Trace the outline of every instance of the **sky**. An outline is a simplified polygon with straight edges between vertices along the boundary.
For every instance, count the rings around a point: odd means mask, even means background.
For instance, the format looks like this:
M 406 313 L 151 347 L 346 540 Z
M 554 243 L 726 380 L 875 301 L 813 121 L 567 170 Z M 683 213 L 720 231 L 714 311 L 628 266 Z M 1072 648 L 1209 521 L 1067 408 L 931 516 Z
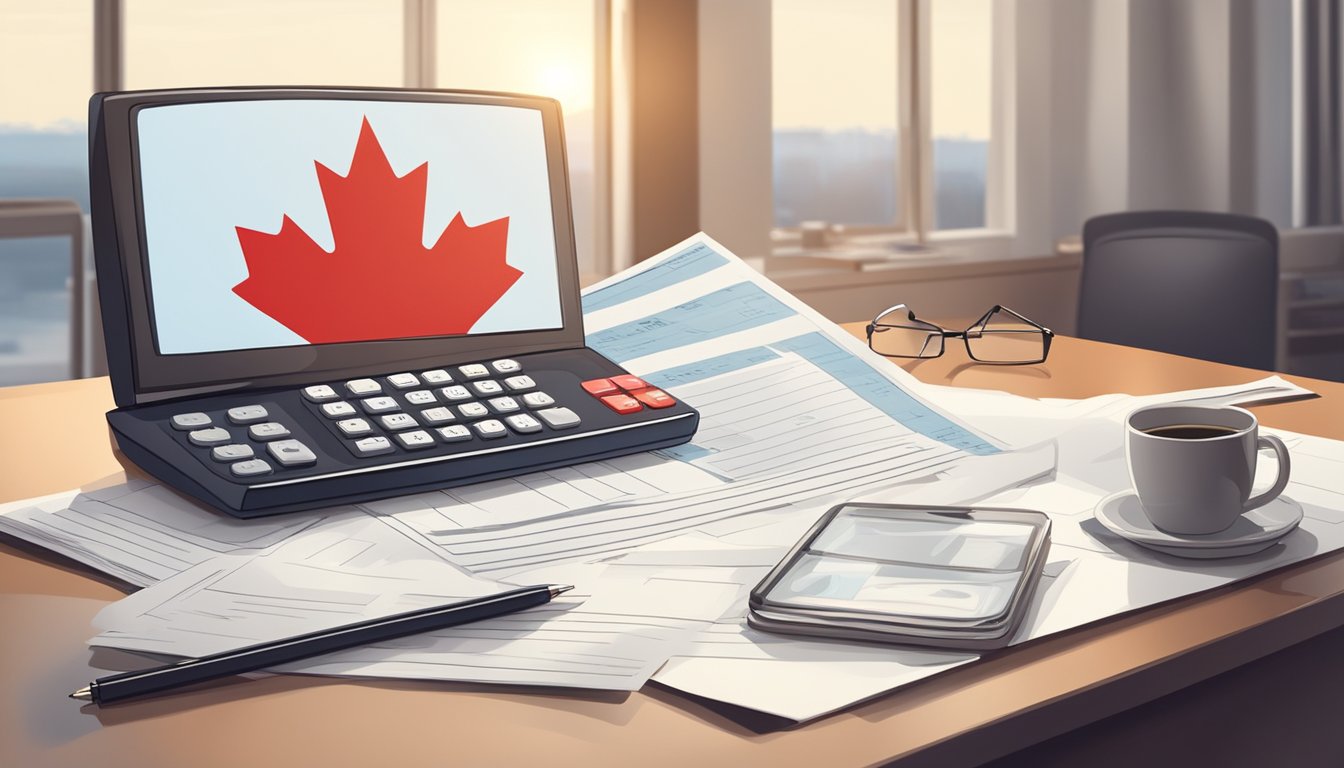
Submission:
M 402 2 L 398 0 L 232 0 L 226 3 L 186 3 L 179 0 L 125 0 L 126 88 L 181 87 L 191 85 L 288 84 L 399 86 L 402 82 Z M 896 120 L 896 4 L 890 0 L 777 0 L 772 4 L 774 45 L 774 127 L 891 130 Z M 568 114 L 593 108 L 593 0 L 440 0 L 437 15 L 437 83 L 442 87 L 508 90 L 556 95 Z M 92 0 L 0 0 L 0 124 L 23 124 L 48 129 L 82 129 L 92 80 Z M 989 137 L 990 67 L 989 0 L 939 0 L 931 5 L 933 106 L 931 117 L 934 136 Z M 241 46 L 242 24 L 251 28 Z

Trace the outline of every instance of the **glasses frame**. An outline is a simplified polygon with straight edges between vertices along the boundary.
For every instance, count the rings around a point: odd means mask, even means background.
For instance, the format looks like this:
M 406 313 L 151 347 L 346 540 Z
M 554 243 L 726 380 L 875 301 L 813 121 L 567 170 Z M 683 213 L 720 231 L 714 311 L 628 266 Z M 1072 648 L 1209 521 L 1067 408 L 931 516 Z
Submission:
M 963 331 L 955 331 L 916 317 L 915 313 L 904 304 L 898 304 L 880 312 L 865 327 L 868 346 L 873 351 L 885 357 L 907 359 L 933 359 L 943 355 L 946 348 L 945 340 L 949 338 L 959 338 L 963 340 L 968 357 L 976 362 L 988 365 L 1029 365 L 1042 363 L 1047 359 L 1054 334 L 1052 330 L 1003 305 L 995 305 Z M 1019 361 L 1003 361 L 983 360 L 975 356 L 970 345 L 971 338 L 979 338 L 985 334 L 1000 333 L 1021 333 L 1017 330 L 996 330 L 983 327 L 996 312 L 1005 312 L 1042 333 L 1042 353 L 1039 359 Z M 936 354 L 899 355 L 877 351 L 873 345 L 873 336 L 876 330 L 884 328 L 928 331 L 929 339 L 938 338 L 938 348 Z M 913 326 L 876 322 L 888 315 L 904 308 Z

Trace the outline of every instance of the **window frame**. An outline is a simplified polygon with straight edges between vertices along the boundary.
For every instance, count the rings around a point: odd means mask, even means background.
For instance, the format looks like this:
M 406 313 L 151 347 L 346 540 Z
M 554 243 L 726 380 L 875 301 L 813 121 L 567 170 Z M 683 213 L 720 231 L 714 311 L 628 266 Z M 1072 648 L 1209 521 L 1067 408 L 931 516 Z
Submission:
M 1014 236 L 1016 205 L 1012 191 L 1015 180 L 1015 57 L 1015 15 L 1011 3 L 991 2 L 991 126 L 986 173 L 985 226 L 976 228 L 938 229 L 934 227 L 935 195 L 931 125 L 931 17 L 933 0 L 897 0 L 897 96 L 898 166 L 895 170 L 899 201 L 894 222 L 889 225 L 857 225 L 826 222 L 829 242 L 843 244 L 859 237 L 866 241 L 934 248 L 956 245 L 973 252 L 993 253 Z M 794 253 L 802 242 L 802 227 L 772 227 L 769 235 L 774 248 L 784 247 Z
M 613 270 L 611 211 L 612 196 L 610 143 L 612 115 L 611 72 L 611 0 L 594 0 L 593 86 L 594 90 L 593 118 L 594 168 L 591 263 L 579 267 L 600 275 L 610 274 Z M 437 0 L 403 0 L 403 64 L 402 87 L 429 89 L 436 88 Z M 99 0 L 94 5 L 93 51 L 95 92 L 124 90 L 125 62 L 125 0 Z

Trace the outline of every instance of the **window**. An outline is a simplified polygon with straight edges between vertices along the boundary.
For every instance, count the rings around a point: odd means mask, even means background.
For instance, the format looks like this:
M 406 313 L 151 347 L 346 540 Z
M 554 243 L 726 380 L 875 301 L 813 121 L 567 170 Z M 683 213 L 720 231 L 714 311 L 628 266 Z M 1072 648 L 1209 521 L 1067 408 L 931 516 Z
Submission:
M 595 189 L 595 111 L 597 0 L 438 0 L 437 13 L 436 85 L 446 88 L 461 88 L 547 95 L 560 100 L 565 128 L 576 246 L 581 273 L 599 272 L 595 227 L 597 203 Z
M 606 239 L 598 235 L 599 179 L 606 172 L 597 138 L 608 118 L 597 86 L 609 52 L 602 31 L 610 0 L 415 0 L 376 2 L 365 0 L 234 0 L 228 3 L 185 3 L 174 0 L 97 0 L 102 26 L 95 30 L 94 4 L 86 0 L 0 0 L 0 141 L 0 198 L 72 197 L 88 213 L 86 106 L 94 84 L 95 38 L 104 46 L 98 60 L 121 60 L 124 76 L 101 72 L 101 87 L 134 89 L 231 85 L 303 85 L 404 86 L 511 91 L 553 96 L 561 101 L 565 122 L 577 253 L 581 273 L 601 272 L 608 263 Z M 69 375 L 70 259 L 68 238 L 0 239 L 0 386 L 63 378 Z
M 360 0 L 231 0 L 227 3 L 184 3 L 177 0 L 124 0 L 124 37 L 125 87 L 129 89 L 272 84 L 313 85 L 399 86 L 403 83 L 402 30 L 402 3 L 371 3 Z
M 995 130 L 994 121 L 992 0 L 900 0 L 896 3 L 867 0 L 834 3 L 823 0 L 777 0 L 772 5 L 773 190 L 775 226 L 785 231 L 823 221 L 831 231 L 894 234 L 924 241 L 934 232 L 1002 227 L 991 213 L 997 182 L 991 161 Z
M 934 230 L 982 229 L 987 226 L 986 196 L 992 123 L 991 63 L 992 59 L 991 0 L 939 0 L 929 3 L 929 72 L 930 134 L 932 143 L 933 225 Z
M 776 227 L 799 227 L 804 221 L 818 220 L 836 224 L 903 228 L 903 211 L 898 201 L 900 163 L 897 42 L 898 24 L 896 6 L 887 0 L 850 0 L 842 4 L 816 0 L 778 0 L 772 4 L 772 80 L 774 203 Z
M 59 0 L 37 4 L 20 0 L 0 0 L 0 129 L 0 201 L 18 198 L 63 198 L 75 201 L 88 212 L 87 147 L 87 98 L 92 89 L 92 5 L 85 0 Z M 71 243 L 69 237 L 0 237 L 0 386 L 66 378 L 69 374 Z M 17 223 L 0 210 L 0 235 L 7 231 L 6 222 Z

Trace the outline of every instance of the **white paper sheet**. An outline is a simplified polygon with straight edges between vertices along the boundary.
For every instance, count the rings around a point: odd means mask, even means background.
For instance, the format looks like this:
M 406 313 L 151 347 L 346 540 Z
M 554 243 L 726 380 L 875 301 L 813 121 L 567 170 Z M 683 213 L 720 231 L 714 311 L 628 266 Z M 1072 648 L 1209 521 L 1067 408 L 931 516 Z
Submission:
M 0 505 L 0 530 L 57 552 L 139 587 L 154 583 L 221 554 L 256 553 L 299 533 L 323 519 L 352 512 L 353 508 L 345 507 L 298 515 L 244 521 L 224 517 L 203 508 L 164 487 L 138 479 L 85 494 L 74 491 Z
M 924 386 L 752 271 L 703 234 L 594 287 L 584 295 L 590 345 L 704 410 L 701 432 L 690 444 L 660 452 L 676 461 L 631 457 L 467 488 L 261 521 L 233 521 L 200 511 L 160 487 L 134 483 L 77 497 L 72 493 L 0 507 L 0 528 L 142 585 L 185 571 L 255 584 L 287 584 L 276 551 L 299 552 L 326 525 L 380 525 L 490 579 L 566 574 L 584 591 L 542 613 L 371 648 L 296 666 L 306 672 L 633 688 L 670 655 L 656 679 L 677 688 L 802 721 L 969 660 L 969 656 L 758 636 L 741 625 L 744 594 L 827 506 L 857 499 L 951 504 L 976 500 L 1043 509 L 1055 520 L 1055 545 L 1023 639 L 1263 571 L 1344 544 L 1344 492 L 1340 443 L 1288 434 L 1297 468 L 1287 493 L 1303 503 L 1308 520 L 1278 548 L 1240 563 L 1178 562 L 1108 538 L 1088 523 L 1096 500 L 1126 483 L 1117 420 L 1134 406 L 1193 393 L 1136 398 L 1115 394 L 1072 403 Z M 143 591 L 129 608 L 109 611 L 103 640 L 121 647 L 206 648 L 205 632 L 173 632 L 136 604 L 188 616 L 195 603 L 188 580 Z M 1218 398 L 1297 396 L 1304 390 L 1275 381 L 1194 394 Z M 355 604 L 380 591 L 376 578 L 340 586 Z M 581 661 L 557 642 L 594 630 L 606 639 L 581 638 Z M 248 637 L 277 629 L 254 617 Z M 197 618 L 179 618 L 178 628 L 207 626 Z M 1054 440 L 1037 450 L 1002 450 Z
M 376 518 L 355 514 L 329 519 L 257 556 L 218 556 L 109 606 L 94 621 L 103 631 L 90 641 L 92 645 L 181 656 L 198 656 L 368 619 L 505 591 L 516 586 L 480 578 L 451 564 L 434 547 L 409 539 Z M 683 651 L 691 638 L 730 607 L 739 586 L 696 577 L 694 569 L 602 575 L 602 565 L 580 565 L 559 572 L 527 574 L 533 579 L 565 579 L 602 588 L 597 595 L 581 588 L 536 608 L 466 625 L 338 652 L 291 664 L 276 671 L 318 674 L 429 679 L 629 690 L 638 689 L 670 655 Z

